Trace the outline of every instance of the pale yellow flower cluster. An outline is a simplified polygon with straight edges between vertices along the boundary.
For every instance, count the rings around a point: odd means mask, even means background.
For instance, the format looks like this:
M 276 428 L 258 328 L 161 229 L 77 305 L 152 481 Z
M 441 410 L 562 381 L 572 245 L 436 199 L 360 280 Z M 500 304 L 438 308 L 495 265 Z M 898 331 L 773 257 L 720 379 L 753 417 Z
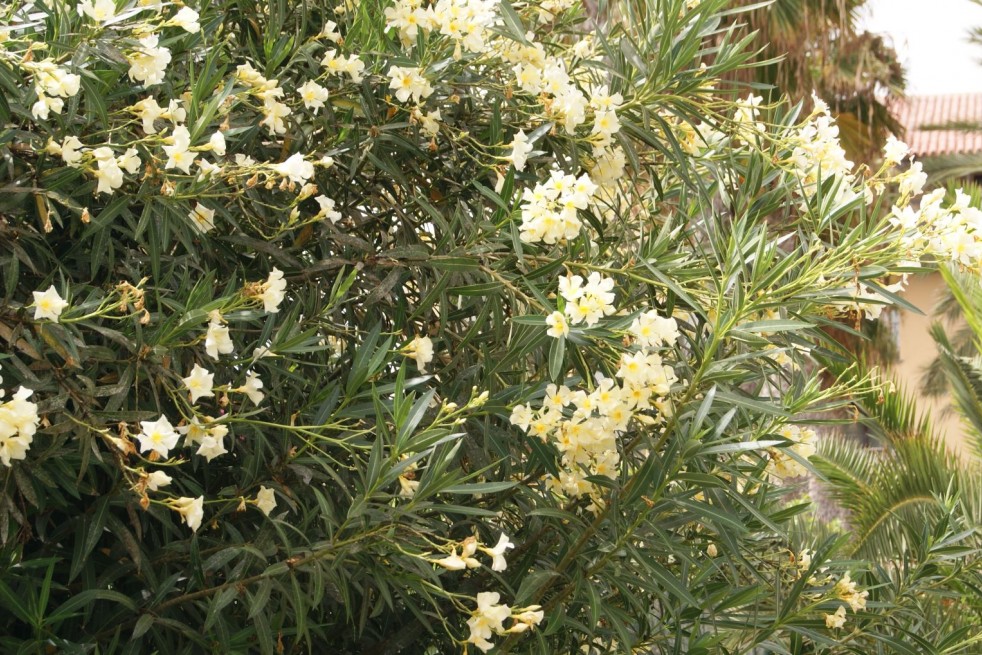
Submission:
M 483 592 L 477 594 L 475 601 L 477 606 L 467 621 L 470 633 L 465 643 L 473 644 L 484 653 L 495 646 L 490 640 L 493 635 L 504 635 L 524 632 L 538 625 L 545 616 L 539 605 L 534 605 L 522 608 L 512 608 L 505 604 L 500 604 L 500 594 L 496 592 Z M 505 629 L 503 622 L 512 619 L 512 625 Z
M 840 605 L 833 614 L 825 614 L 825 624 L 830 629 L 838 629 L 844 626 L 846 619 L 846 607 L 848 606 L 854 613 L 864 609 L 870 592 L 866 590 L 858 591 L 856 582 L 852 580 L 848 572 L 834 585 L 833 594 L 838 600 L 844 601 L 845 604 Z
M 226 439 L 229 435 L 228 414 L 220 419 L 194 413 L 187 422 L 175 427 L 164 414 L 155 421 L 142 421 L 136 437 L 139 452 L 149 452 L 151 461 L 172 458 L 171 451 L 178 447 L 180 436 L 184 436 L 184 447 L 196 447 L 195 454 L 204 458 L 208 462 L 229 452 Z M 230 392 L 242 394 L 257 406 L 264 400 L 263 381 L 255 371 L 245 371 L 245 383 L 237 387 L 215 385 L 215 374 L 196 362 L 189 374 L 180 378 L 194 412 L 198 412 L 198 404 L 202 399 L 216 398 L 216 391 L 222 391 L 222 405 Z M 276 312 L 284 299 L 286 284 L 282 272 L 275 268 L 266 281 L 246 286 L 246 297 L 261 301 L 267 311 Z M 205 350 L 208 355 L 217 360 L 220 354 L 231 354 L 235 349 L 224 319 L 217 309 L 209 315 L 209 323 L 205 338 Z M 202 521 L 204 496 L 197 498 L 171 498 L 161 502 L 177 512 L 192 530 L 197 530 Z M 171 483 L 172 477 L 161 471 L 149 473 L 143 471 L 133 489 L 143 496 L 143 507 L 149 504 L 146 492 L 155 492 Z M 251 502 L 267 515 L 277 505 L 273 489 L 261 487 L 256 499 Z M 123 452 L 138 452 L 124 439 L 111 439 Z M 181 460 L 172 460 L 170 464 L 179 464 Z
M 53 284 L 46 291 L 33 291 L 34 305 L 34 320 L 50 320 L 54 322 L 59 322 L 62 313 L 70 304 L 61 297 Z
M 806 460 L 816 453 L 817 434 L 812 428 L 789 424 L 785 424 L 778 431 L 778 435 L 791 443 L 783 446 L 767 449 L 768 462 L 767 470 L 770 475 L 779 480 L 783 480 L 802 476 L 807 474 L 807 470 L 800 460 Z
M 404 48 L 411 52 L 421 30 L 425 34 L 435 32 L 455 43 L 455 57 L 459 59 L 465 50 L 471 53 L 481 53 L 487 50 L 491 28 L 501 22 L 496 9 L 498 4 L 493 0 L 439 0 L 425 3 L 421 0 L 398 0 L 390 7 L 386 8 L 385 13 L 388 28 L 396 31 Z
M 593 83 L 586 67 L 575 68 L 575 61 L 591 55 L 590 39 L 584 39 L 575 47 L 564 52 L 565 58 L 548 54 L 543 44 L 535 40 L 535 34 L 528 32 L 524 41 L 500 40 L 494 44 L 498 55 L 512 64 L 517 88 L 543 105 L 538 119 L 558 123 L 570 136 L 580 136 L 592 149 L 592 160 L 585 163 L 590 172 L 575 178 L 592 186 L 590 197 L 602 187 L 606 198 L 611 195 L 622 175 L 626 161 L 623 149 L 615 145 L 614 137 L 622 127 L 616 111 L 625 101 L 620 93 L 611 93 L 607 85 Z M 576 215 L 576 209 L 585 210 L 586 206 L 579 206 L 571 211 L 562 200 L 547 195 L 541 185 L 531 191 L 527 190 L 523 209 L 522 240 L 532 243 L 541 241 L 550 244 L 575 237 L 581 224 Z M 504 160 L 514 165 L 516 170 L 523 171 L 533 146 L 524 130 L 519 130 L 514 136 Z M 539 21 L 549 22 L 571 5 L 563 0 L 542 4 L 539 9 Z M 578 130 L 591 118 L 593 122 L 588 133 Z M 554 172 L 553 177 L 564 173 Z
M 208 416 L 194 415 L 186 424 L 176 427 L 162 414 L 156 421 L 144 421 L 140 423 L 141 430 L 136 436 L 140 452 L 150 452 L 150 461 L 168 460 L 183 434 L 185 447 L 197 447 L 196 454 L 204 458 L 209 464 L 214 458 L 227 454 L 226 442 L 229 432 L 227 421 Z M 186 497 L 168 498 L 160 502 L 177 512 L 194 532 L 200 527 L 203 516 L 204 496 L 195 499 Z M 172 477 L 163 471 L 148 472 L 143 469 L 132 489 L 143 496 L 142 506 L 146 507 L 150 503 L 147 492 L 156 492 L 172 483 Z M 196 364 L 191 374 L 183 380 L 194 403 L 198 397 L 213 397 L 212 379 L 213 375 Z M 274 490 L 261 486 L 256 498 L 252 502 L 267 516 L 276 505 Z M 135 452 L 125 440 L 112 439 L 123 452 Z M 180 464 L 180 460 L 170 460 L 169 465 Z M 230 391 L 246 391 L 241 387 Z
M 427 372 L 426 366 L 434 360 L 434 345 L 431 338 L 427 336 L 416 336 L 400 351 L 405 355 L 415 360 L 418 370 L 422 373 Z
M 35 91 L 39 100 L 32 106 L 32 115 L 39 120 L 47 120 L 51 112 L 59 115 L 64 109 L 64 99 L 77 95 L 80 89 L 81 77 L 77 74 L 69 73 L 65 68 L 58 66 L 52 59 L 46 59 L 39 62 L 22 62 L 21 66 L 34 77 Z
M 703 157 L 718 151 L 729 142 L 729 137 L 723 132 L 717 129 L 710 124 L 705 122 L 694 125 L 687 121 L 681 120 L 670 114 L 663 117 L 673 128 L 680 145 L 685 152 L 696 157 Z
M 822 188 L 824 183 L 831 179 L 835 180 L 832 192 L 835 205 L 845 204 L 856 197 L 856 182 L 853 172 L 854 163 L 846 158 L 846 153 L 839 140 L 839 129 L 830 113 L 827 104 L 813 96 L 815 110 L 810 117 L 797 131 L 793 139 L 793 150 L 791 154 L 791 161 L 796 170 L 799 185 L 795 190 L 806 198 L 811 198 Z
M 524 632 L 539 624 L 543 617 L 543 613 L 538 605 L 521 608 L 511 608 L 507 605 L 499 603 L 500 594 L 495 592 L 481 592 L 476 597 L 477 608 L 472 612 L 467 624 L 470 629 L 470 635 L 461 643 L 474 645 L 483 652 L 490 650 L 494 645 L 490 640 L 493 636 Z M 507 570 L 506 551 L 515 547 L 506 534 L 501 533 L 497 543 L 492 547 L 484 545 L 475 537 L 469 537 L 459 542 L 451 541 L 440 547 L 447 554 L 441 558 L 433 558 L 426 554 L 419 556 L 424 560 L 449 571 L 463 571 L 482 567 L 482 562 L 476 557 L 479 552 L 491 558 L 491 571 L 501 572 Z M 513 624 L 505 629 L 504 622 L 510 618 Z
M 228 453 L 225 444 L 225 437 L 228 436 L 229 430 L 227 425 L 210 416 L 200 417 L 196 415 L 186 424 L 176 429 L 185 436 L 185 447 L 198 446 L 196 454 L 205 458 L 209 463 L 215 458 Z
M 520 228 L 520 237 L 523 242 L 530 243 L 542 242 L 549 245 L 566 242 L 579 236 L 583 224 L 577 212 L 587 209 L 597 188 L 588 175 L 584 173 L 578 177 L 555 169 L 547 182 L 539 183 L 532 189 L 527 189 L 523 192 L 522 221 Z
M 525 404 L 515 406 L 510 417 L 511 423 L 530 435 L 552 444 L 560 451 L 563 468 L 557 478 L 548 477 L 547 483 L 555 492 L 572 497 L 590 495 L 596 506 L 600 501 L 600 489 L 586 479 L 591 476 L 616 477 L 620 461 L 617 437 L 626 432 L 634 419 L 650 424 L 649 412 L 658 411 L 664 416 L 672 412 L 667 398 L 678 379 L 673 367 L 665 363 L 657 348 L 673 346 L 680 336 L 675 319 L 660 317 L 654 312 L 646 312 L 636 319 L 629 330 L 636 348 L 623 354 L 615 378 L 607 378 L 598 373 L 590 390 L 571 388 L 565 385 L 549 384 L 540 408 Z M 592 275 L 586 286 L 581 286 L 582 280 L 572 280 L 561 286 L 562 293 L 576 296 L 573 302 L 599 294 L 601 307 L 612 307 L 613 295 L 599 276 L 594 280 Z M 606 311 L 597 306 L 591 314 L 596 318 Z M 599 288 L 597 292 L 590 291 L 590 286 Z
M 105 436 L 126 454 L 149 453 L 149 461 L 167 460 L 178 445 L 181 434 L 185 435 L 184 447 L 197 446 L 196 454 L 210 461 L 228 452 L 225 439 L 229 433 L 226 415 L 221 422 L 212 417 L 193 414 L 187 423 L 176 428 L 165 414 L 153 421 L 142 421 L 135 436 L 138 446 L 127 440 L 125 427 L 121 438 Z M 32 391 L 21 388 L 12 399 L 0 407 L 0 461 L 9 467 L 11 460 L 24 459 L 32 442 L 39 419 L 36 405 L 27 401 Z M 263 382 L 255 371 L 246 371 L 244 383 L 237 387 L 216 387 L 213 373 L 196 362 L 189 374 L 181 379 L 193 409 L 203 399 L 214 398 L 216 389 L 227 393 L 242 393 L 258 406 L 263 400 Z M 246 303 L 250 298 L 260 301 L 268 312 L 277 312 L 285 296 L 286 282 L 281 271 L 274 268 L 266 281 L 247 286 L 244 296 Z M 214 359 L 235 349 L 221 313 L 212 311 L 205 341 L 205 352 Z M 45 291 L 34 292 L 34 320 L 60 321 L 63 310 L 69 305 L 52 285 Z M 170 499 L 162 502 L 179 513 L 193 530 L 199 528 L 203 512 L 203 497 Z M 132 487 L 144 497 L 141 503 L 145 508 L 150 504 L 145 492 L 155 492 L 169 485 L 173 478 L 162 471 L 150 472 L 135 470 L 139 477 Z M 114 308 L 120 306 L 126 311 L 134 293 L 140 296 L 135 308 L 143 309 L 142 290 L 126 283 L 117 287 L 123 295 L 121 302 L 107 305 Z M 271 490 L 262 490 L 255 503 L 266 514 L 276 505 Z
M 203 509 L 204 499 L 203 495 L 196 498 L 186 497 L 181 497 L 168 500 L 166 503 L 170 508 L 179 513 L 187 525 L 195 532 L 199 529 L 203 519 L 204 513 Z
M 82 168 L 96 178 L 98 182 L 96 194 L 106 193 L 111 194 L 124 183 L 124 170 L 132 175 L 139 171 L 142 162 L 136 148 L 127 148 L 122 155 L 116 155 L 114 150 L 108 146 L 101 146 L 93 149 L 84 147 L 80 140 L 74 136 L 67 136 L 61 144 L 53 140 L 49 141 L 45 151 L 50 154 L 60 156 L 69 167 Z
M 261 285 L 258 297 L 262 300 L 265 311 L 269 313 L 277 313 L 285 297 L 286 283 L 283 272 L 274 266 L 266 281 Z
M 616 312 L 614 288 L 614 280 L 603 276 L 597 272 L 592 272 L 588 277 L 585 284 L 583 278 L 577 274 L 559 278 L 559 290 L 560 294 L 566 302 L 565 313 L 573 325 L 585 323 L 588 328 L 596 325 L 601 319 Z
M 982 210 L 972 206 L 970 197 L 960 189 L 956 190 L 954 200 L 945 205 L 945 189 L 938 189 L 922 197 L 916 211 L 912 206 L 894 207 L 891 216 L 891 223 L 901 232 L 900 237 L 905 246 L 910 249 L 913 259 L 925 254 L 932 254 L 965 270 L 982 271 Z
M 293 113 L 291 108 L 280 100 L 284 95 L 284 90 L 276 79 L 269 80 L 247 62 L 237 67 L 237 79 L 249 87 L 250 93 L 263 103 L 262 112 L 264 116 L 260 123 L 266 128 L 271 136 L 284 135 L 286 130 L 285 118 Z
M 448 556 L 438 559 L 429 559 L 430 562 L 448 570 L 455 571 L 478 568 L 482 566 L 481 562 L 473 556 L 479 551 L 493 558 L 491 569 L 499 572 L 507 569 L 507 562 L 505 558 L 506 550 L 514 548 L 514 545 L 506 535 L 502 533 L 497 544 L 493 547 L 488 547 L 482 544 L 474 537 L 470 537 L 459 543 L 448 544 L 451 550 Z
M 146 135 L 160 134 L 159 121 L 170 121 L 159 140 L 149 139 L 120 145 L 116 136 L 101 143 L 85 144 L 76 135 L 67 135 L 60 141 L 51 138 L 45 151 L 62 158 L 67 166 L 79 168 L 97 181 L 95 194 L 113 194 L 145 168 L 147 175 L 165 173 L 160 193 L 176 196 L 187 181 L 173 175 L 193 176 L 196 183 L 214 183 L 248 178 L 251 187 L 263 173 L 270 189 L 273 176 L 283 177 L 284 188 L 302 187 L 296 201 L 289 207 L 291 220 L 299 218 L 298 201 L 316 194 L 316 185 L 312 184 L 313 166 L 306 161 L 307 155 L 294 155 L 282 163 L 259 164 L 244 155 L 235 155 L 235 165 L 198 156 L 207 153 L 224 158 L 227 148 L 222 130 L 199 137 L 183 125 L 188 113 L 183 105 L 189 95 L 178 90 L 164 103 L 149 95 L 127 109 L 141 120 Z M 200 32 L 199 14 L 193 9 L 179 4 L 173 13 L 165 16 L 171 6 L 149 1 L 121 11 L 109 0 L 82 0 L 74 9 L 92 24 L 83 29 L 110 30 L 129 46 L 124 50 L 129 78 L 147 89 L 163 86 L 173 55 L 171 49 L 177 37 L 167 33 L 168 28 L 195 35 Z M 226 115 L 236 106 L 260 104 L 261 123 L 273 137 L 283 136 L 296 109 L 286 103 L 286 92 L 276 79 L 267 79 L 248 62 L 238 67 L 234 78 L 240 84 L 218 109 L 218 116 Z M 31 111 L 37 120 L 47 120 L 52 113 L 62 113 L 66 99 L 76 96 L 82 88 L 82 77 L 52 58 L 37 60 L 0 49 L 0 57 L 30 76 L 38 98 Z M 364 64 L 356 55 L 342 56 L 332 50 L 323 57 L 324 75 L 348 75 L 353 83 L 361 81 Z M 327 103 L 329 90 L 311 78 L 296 88 L 304 106 L 315 113 Z M 201 233 L 210 232 L 216 225 L 216 209 L 197 201 L 186 214 L 191 225 Z M 316 198 L 322 210 L 308 221 L 326 219 L 336 222 L 342 218 L 332 199 L 322 195 Z M 321 37 L 338 45 L 342 41 L 336 24 L 328 20 Z M 440 117 L 438 111 L 423 115 L 430 122 Z M 163 158 L 154 150 L 154 146 L 163 146 Z
M 91 0 L 84 0 L 80 3 L 76 7 L 79 14 L 85 15 L 98 22 L 105 22 L 112 19 L 116 14 L 116 8 L 114 0 L 95 0 L 94 4 Z
M 766 126 L 760 121 L 761 113 L 759 108 L 763 101 L 762 96 L 756 96 L 751 93 L 745 98 L 737 100 L 733 117 L 735 137 L 747 142 L 753 142 L 766 132 Z
M 401 102 L 407 102 L 411 97 L 414 103 L 419 103 L 433 93 L 433 87 L 423 74 L 421 69 L 417 67 L 407 67 L 391 66 L 388 72 L 390 80 L 389 88 L 394 91 L 396 98 Z
M 834 576 L 828 572 L 828 566 L 819 566 L 807 580 L 808 585 L 821 588 L 805 593 L 817 602 L 828 601 L 842 601 L 833 613 L 823 613 L 826 628 L 833 630 L 843 628 L 847 619 L 847 607 L 855 613 L 865 609 L 869 595 L 869 590 L 860 590 L 849 572 L 844 573 L 833 585 Z M 806 548 L 792 558 L 796 572 L 796 576 L 800 578 L 813 569 L 815 551 Z
M 26 458 L 26 454 L 30 447 L 40 421 L 37 404 L 27 400 L 34 392 L 21 386 L 9 400 L 0 404 L 0 463 L 9 468 L 12 460 L 22 460 Z M 0 387 L 0 399 L 4 398 L 5 392 Z
M 571 8 L 576 4 L 576 0 L 543 0 L 538 7 L 538 16 L 537 20 L 540 25 L 544 25 L 553 21 L 561 14 Z
M 139 46 L 126 55 L 130 65 L 128 73 L 130 79 L 141 82 L 147 87 L 157 85 L 163 82 L 166 69 L 172 58 L 172 54 L 168 48 L 159 45 L 159 34 L 149 34 L 139 39 Z
M 205 337 L 205 350 L 208 355 L 218 361 L 220 354 L 231 354 L 234 350 L 234 344 L 230 336 L 229 328 L 225 325 L 224 320 L 220 312 L 216 310 L 210 313 L 210 320 Z
M 341 56 L 337 50 L 330 49 L 326 51 L 321 61 L 321 66 L 325 69 L 328 74 L 336 76 L 347 76 L 351 83 L 362 83 L 365 64 L 358 56 L 353 54 L 345 56 Z

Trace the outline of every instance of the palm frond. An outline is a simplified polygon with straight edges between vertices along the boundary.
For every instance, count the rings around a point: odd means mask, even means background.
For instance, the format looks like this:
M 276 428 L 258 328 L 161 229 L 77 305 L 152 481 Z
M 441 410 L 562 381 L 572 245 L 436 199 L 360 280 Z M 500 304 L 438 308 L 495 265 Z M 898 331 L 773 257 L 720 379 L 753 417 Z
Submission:
M 900 385 L 884 379 L 874 371 L 860 369 L 854 371 L 854 406 L 857 418 L 879 442 L 879 448 L 870 448 L 838 434 L 823 439 L 819 455 L 813 461 L 824 479 L 824 490 L 837 505 L 847 512 L 847 520 L 854 536 L 850 546 L 853 555 L 878 559 L 899 552 L 921 539 L 920 528 L 937 520 L 944 510 L 942 499 L 954 493 L 969 493 L 979 485 L 982 474 L 977 466 L 963 464 L 934 430 L 929 415 L 918 410 L 915 395 L 908 392 Z M 978 519 L 978 503 L 973 499 L 967 504 L 966 514 Z
M 939 184 L 949 181 L 978 175 L 982 170 L 982 155 L 975 153 L 960 153 L 958 154 L 938 155 L 929 157 L 922 160 L 924 171 L 927 172 L 932 183 Z
M 867 0 L 777 0 L 762 7 L 756 0 L 740 0 L 736 4 L 753 9 L 740 17 L 741 29 L 753 36 L 753 42 L 766 65 L 741 71 L 736 77 L 740 82 L 755 84 L 755 92 L 774 102 L 784 95 L 803 102 L 806 111 L 811 109 L 811 100 L 813 93 L 828 103 L 836 116 L 843 145 L 853 160 L 868 161 L 879 156 L 879 150 L 888 135 L 902 133 L 902 128 L 890 111 L 891 101 L 902 96 L 905 85 L 904 70 L 894 49 L 883 36 L 862 31 L 859 11 Z
M 917 437 L 895 442 L 883 449 L 871 450 L 839 437 L 824 440 L 816 465 L 826 479 L 830 496 L 848 512 L 848 520 L 854 537 L 851 543 L 852 554 L 881 560 L 893 553 L 903 552 L 910 544 L 919 541 L 922 526 L 937 519 L 943 509 L 941 499 L 961 487 L 961 481 L 967 474 L 961 468 L 955 455 L 947 450 L 942 440 L 934 437 Z
M 968 30 L 969 37 L 969 41 L 975 44 L 982 45 L 982 27 L 978 26 L 974 26 Z M 973 3 L 977 5 L 982 6 L 982 0 L 968 0 Z
M 940 271 L 948 285 L 955 299 L 961 307 L 965 320 L 976 335 L 978 344 L 982 344 L 982 288 L 979 284 L 977 277 L 960 273 L 948 267 L 941 267 Z
M 935 323 L 931 332 L 939 351 L 939 355 L 928 371 L 936 375 L 939 370 L 947 381 L 945 387 L 951 390 L 965 420 L 977 454 L 982 453 L 982 380 L 978 360 L 982 347 L 982 290 L 977 279 L 947 268 L 942 268 L 941 272 L 948 286 L 948 293 L 937 308 L 949 318 L 956 315 L 965 323 L 954 334 L 954 339 L 950 338 L 940 323 Z
M 938 359 L 948 381 L 948 385 L 961 415 L 967 435 L 971 440 L 976 455 L 982 456 L 982 370 L 976 357 L 958 356 L 941 325 L 935 322 L 931 329 L 931 334 L 938 346 L 939 352 Z
M 876 369 L 872 369 L 862 360 L 856 368 L 848 369 L 844 362 L 828 360 L 823 362 L 827 369 L 840 380 L 847 376 L 853 390 L 855 419 L 863 424 L 882 446 L 886 447 L 893 443 L 913 438 L 929 438 L 934 435 L 930 414 L 917 406 L 914 395 L 907 392 L 903 385 L 885 378 Z
M 982 123 L 972 120 L 953 120 L 943 123 L 926 123 L 918 125 L 918 129 L 922 131 L 945 131 L 968 132 L 977 132 L 982 131 Z
M 944 365 L 940 357 L 936 357 L 925 369 L 919 388 L 923 394 L 934 397 L 949 397 L 949 383 Z M 955 329 L 951 329 L 945 333 L 950 342 L 952 354 L 959 358 L 970 358 L 978 354 L 975 344 L 975 335 L 968 326 L 963 325 Z M 944 316 L 947 312 L 939 308 L 938 314 Z M 953 405 L 949 411 L 954 411 Z

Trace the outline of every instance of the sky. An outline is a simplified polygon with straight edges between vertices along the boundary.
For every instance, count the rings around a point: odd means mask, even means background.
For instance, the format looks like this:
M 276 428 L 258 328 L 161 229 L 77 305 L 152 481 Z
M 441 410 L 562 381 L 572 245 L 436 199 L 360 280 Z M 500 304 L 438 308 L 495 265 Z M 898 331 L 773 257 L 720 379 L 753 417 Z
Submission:
M 869 0 L 863 23 L 868 30 L 888 35 L 892 40 L 907 71 L 907 95 L 982 92 L 982 46 L 975 46 L 967 42 L 967 30 L 974 26 L 982 26 L 982 7 L 967 0 Z

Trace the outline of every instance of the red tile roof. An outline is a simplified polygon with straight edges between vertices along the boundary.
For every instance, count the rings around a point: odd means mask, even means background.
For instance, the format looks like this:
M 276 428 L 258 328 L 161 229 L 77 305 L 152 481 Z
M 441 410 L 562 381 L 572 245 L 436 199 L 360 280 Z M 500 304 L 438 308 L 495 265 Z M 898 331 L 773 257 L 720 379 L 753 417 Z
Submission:
M 926 157 L 934 155 L 963 154 L 982 152 L 982 94 L 958 94 L 954 95 L 919 96 L 909 96 L 898 107 L 898 117 L 901 123 L 906 129 L 905 140 L 915 155 Z M 925 129 L 929 127 L 944 125 L 953 122 L 979 124 L 981 128 L 977 131 Z

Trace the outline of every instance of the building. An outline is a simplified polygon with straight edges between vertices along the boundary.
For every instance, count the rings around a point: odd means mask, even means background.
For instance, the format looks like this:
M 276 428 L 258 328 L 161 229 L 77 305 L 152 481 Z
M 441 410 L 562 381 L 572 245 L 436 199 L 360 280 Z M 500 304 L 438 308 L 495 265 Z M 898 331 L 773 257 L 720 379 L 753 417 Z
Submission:
M 925 96 L 909 96 L 898 108 L 898 119 L 905 129 L 904 139 L 918 159 L 923 161 L 941 157 L 982 155 L 982 130 L 954 129 L 943 129 L 947 127 L 957 127 L 968 128 L 982 126 L 982 93 Z

